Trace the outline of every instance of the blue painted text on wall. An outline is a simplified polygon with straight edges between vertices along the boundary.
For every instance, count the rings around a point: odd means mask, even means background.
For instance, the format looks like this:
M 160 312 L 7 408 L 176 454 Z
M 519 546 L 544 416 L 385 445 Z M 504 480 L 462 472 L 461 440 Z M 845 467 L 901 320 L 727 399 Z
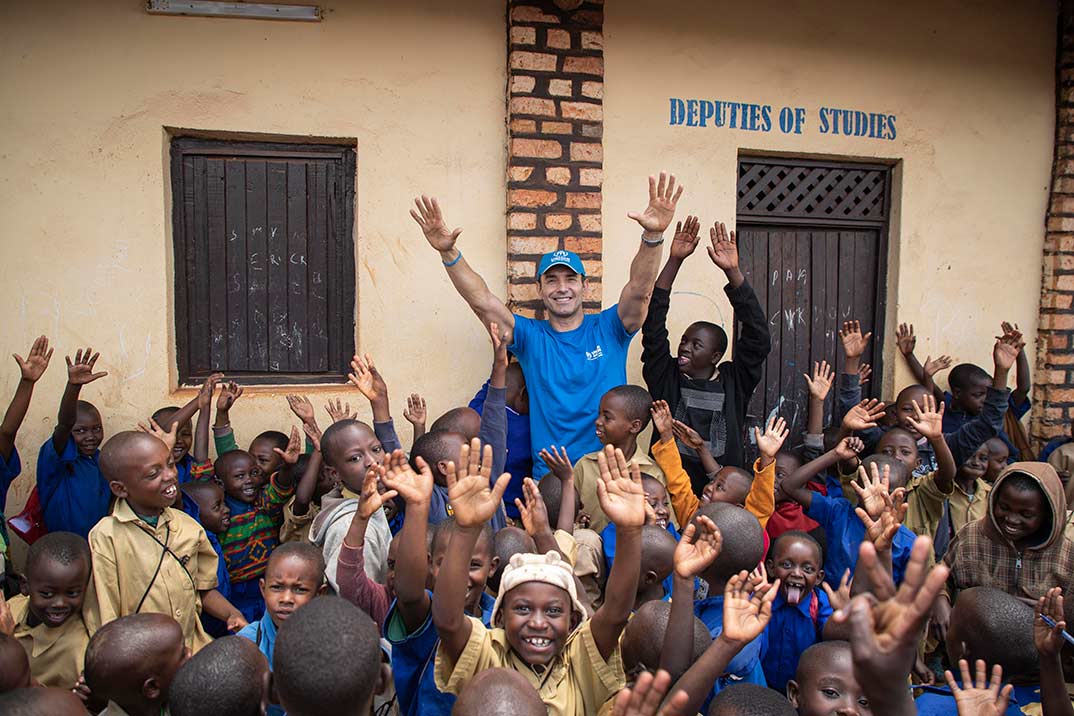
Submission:
M 785 106 L 774 112 L 772 105 L 728 101 L 670 98 L 670 126 L 715 127 L 760 132 L 771 132 L 775 129 L 784 134 L 801 134 L 812 129 L 820 134 L 850 136 L 893 141 L 897 137 L 895 115 L 850 109 L 819 107 L 810 127 L 810 118 L 805 108 Z

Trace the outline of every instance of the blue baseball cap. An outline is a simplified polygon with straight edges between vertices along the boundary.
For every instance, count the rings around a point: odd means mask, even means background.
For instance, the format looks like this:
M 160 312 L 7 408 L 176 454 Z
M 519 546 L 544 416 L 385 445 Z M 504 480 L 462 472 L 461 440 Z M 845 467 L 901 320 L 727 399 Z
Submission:
M 541 259 L 538 266 L 537 273 L 538 278 L 554 266 L 561 265 L 566 266 L 578 274 L 584 277 L 587 275 L 582 261 L 576 253 L 561 249 L 556 251 L 544 254 Z

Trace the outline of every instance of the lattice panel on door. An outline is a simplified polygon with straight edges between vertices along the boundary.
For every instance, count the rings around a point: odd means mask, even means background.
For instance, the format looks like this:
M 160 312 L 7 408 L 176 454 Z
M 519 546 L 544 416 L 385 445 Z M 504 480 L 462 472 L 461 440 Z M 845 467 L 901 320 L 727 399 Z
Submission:
M 823 221 L 835 219 L 865 221 L 884 221 L 887 217 L 888 206 L 886 185 L 889 174 L 887 167 L 852 167 L 805 163 L 800 164 L 776 163 L 743 159 L 739 163 L 737 187 L 737 211 L 740 218 L 748 216 L 765 217 L 810 218 Z

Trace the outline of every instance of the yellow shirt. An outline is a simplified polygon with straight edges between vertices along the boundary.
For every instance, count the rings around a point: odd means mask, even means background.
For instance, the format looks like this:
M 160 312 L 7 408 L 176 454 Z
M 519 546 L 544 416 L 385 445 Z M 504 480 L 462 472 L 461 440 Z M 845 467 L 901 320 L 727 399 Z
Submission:
M 953 492 L 943 492 L 936 483 L 936 472 L 931 472 L 922 476 L 914 478 L 908 483 L 906 500 L 908 508 L 904 524 L 909 530 L 920 536 L 934 537 L 943 515 L 944 502 L 949 499 L 953 499 Z
M 477 672 L 490 668 L 502 667 L 518 671 L 530 681 L 547 707 L 550 716 L 586 716 L 597 713 L 603 704 L 625 686 L 625 676 L 618 646 L 606 662 L 600 655 L 590 629 L 591 621 L 587 619 L 568 637 L 563 650 L 544 673 L 539 674 L 522 660 L 510 649 L 504 629 L 489 629 L 474 617 L 467 617 L 471 625 L 470 637 L 456 664 L 451 664 L 444 654 L 442 644 L 437 650 L 435 662 L 435 680 L 437 688 L 448 693 L 459 694 L 465 685 Z
M 283 517 L 279 538 L 280 544 L 298 541 L 309 541 L 309 528 L 321 508 L 318 504 L 311 502 L 304 515 L 295 515 L 293 511 L 296 497 L 292 497 L 284 506 L 282 511 Z
M 968 524 L 985 516 L 988 512 L 988 497 L 993 486 L 979 478 L 975 481 L 973 494 L 969 494 L 963 491 L 956 483 L 953 491 L 949 498 L 949 508 L 953 529 L 955 534 Z
M 600 535 L 587 528 L 576 528 L 573 535 L 576 546 L 576 556 L 574 566 L 574 573 L 581 584 L 585 593 L 584 601 L 594 609 L 599 608 L 603 601 L 603 588 L 606 578 L 603 551 L 603 542 Z
M 597 460 L 597 451 L 584 456 L 578 460 L 574 467 L 575 485 L 586 511 L 591 515 L 592 519 L 589 528 L 598 534 L 609 524 L 609 520 L 600 507 L 597 490 L 597 483 L 599 479 L 599 466 Z M 642 475 L 647 475 L 657 480 L 666 487 L 667 481 L 663 471 L 647 454 L 638 449 L 631 460 L 638 463 Z M 671 520 L 674 521 L 674 513 Z
M 168 508 L 163 511 L 155 528 L 140 519 L 123 499 L 117 501 L 113 514 L 101 520 L 89 533 L 89 542 L 93 558 L 92 590 L 86 601 L 85 616 L 88 629 L 92 634 L 102 625 L 122 616 L 139 612 L 162 613 L 173 617 L 182 628 L 187 646 L 195 652 L 212 641 L 200 623 L 201 602 L 199 592 L 217 587 L 217 556 L 201 525 L 183 512 Z M 162 545 L 166 545 L 173 554 L 165 553 Z
M 67 689 L 73 688 L 83 670 L 83 661 L 89 635 L 81 615 L 74 614 L 58 627 L 51 628 L 43 624 L 33 627 L 29 626 L 29 596 L 18 595 L 7 601 L 15 624 L 14 636 L 27 652 L 32 677 L 44 686 Z

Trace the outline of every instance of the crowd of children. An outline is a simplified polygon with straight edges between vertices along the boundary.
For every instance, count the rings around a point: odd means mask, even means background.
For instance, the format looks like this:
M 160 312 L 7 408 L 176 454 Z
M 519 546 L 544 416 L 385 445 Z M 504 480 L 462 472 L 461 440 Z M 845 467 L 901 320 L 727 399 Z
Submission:
M 549 405 L 508 351 L 521 339 L 490 321 L 491 378 L 470 403 L 447 411 L 426 428 L 427 403 L 412 393 L 404 413 L 415 434 L 408 451 L 395 429 L 385 378 L 369 356 L 354 356 L 350 381 L 371 406 L 371 424 L 338 400 L 326 406 L 331 423 L 322 431 L 312 402 L 298 394 L 286 398 L 298 424 L 262 433 L 240 449 L 230 416 L 241 413 L 243 388 L 214 373 L 186 405 L 158 408 L 141 426 L 111 425 L 82 394 L 106 375 L 88 346 L 67 359 L 67 381 L 52 434 L 38 452 L 35 493 L 11 529 L 30 544 L 22 569 L 7 561 L 10 589 L 0 604 L 0 714 L 403 714 L 517 714 L 675 716 L 690 714 L 924 714 L 1074 716 L 1067 684 L 1074 681 L 1074 640 L 1065 632 L 1074 573 L 1071 439 L 1058 439 L 1035 461 L 1019 421 L 1029 408 L 1029 373 L 1020 330 L 1004 322 L 994 346 L 991 372 L 944 357 L 917 361 L 913 326 L 900 326 L 894 343 L 917 380 L 884 402 L 862 398 L 869 368 L 860 362 L 872 336 L 851 320 L 839 332 L 842 356 L 828 356 L 807 375 L 808 421 L 799 445 L 789 444 L 790 426 L 776 413 L 752 430 L 746 411 L 772 343 L 761 306 L 739 265 L 734 233 L 716 223 L 707 253 L 722 273 L 738 324 L 732 361 L 724 328 L 705 320 L 690 324 L 673 354 L 666 326 L 676 274 L 699 244 L 700 221 L 692 215 L 678 225 L 640 326 L 644 386 L 619 384 L 585 407 L 601 449 L 574 456 L 561 444 L 533 445 L 527 416 L 531 398 Z M 43 335 L 17 363 L 22 376 L 0 429 L 0 507 L 22 466 L 15 438 L 53 351 Z M 440 207 L 427 201 L 418 205 L 423 230 Z M 582 264 L 566 255 L 547 262 L 573 271 Z M 933 381 L 949 367 L 948 393 Z

